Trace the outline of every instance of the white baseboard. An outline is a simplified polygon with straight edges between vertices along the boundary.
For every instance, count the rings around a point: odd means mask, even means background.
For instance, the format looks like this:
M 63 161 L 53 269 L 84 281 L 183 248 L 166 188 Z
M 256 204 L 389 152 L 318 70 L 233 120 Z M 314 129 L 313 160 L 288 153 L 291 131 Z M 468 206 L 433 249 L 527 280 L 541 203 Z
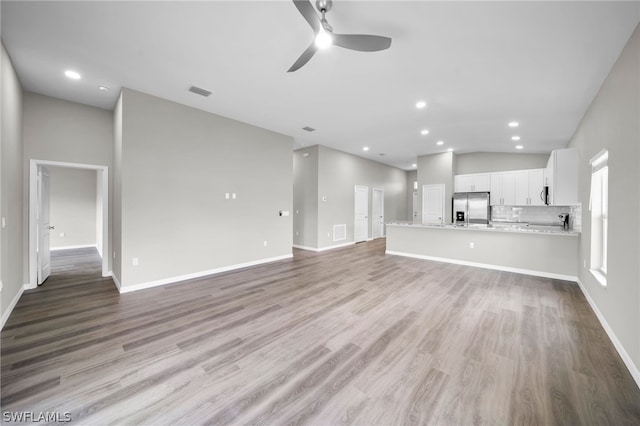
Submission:
M 419 259 L 435 261 L 462 265 L 482 268 L 529 275 L 555 279 L 576 282 L 578 277 L 569 275 L 559 274 L 549 272 L 502 266 L 499 265 L 471 262 L 461 260 L 422 255 L 400 252 L 390 251 L 386 251 L 386 254 L 401 256 Z
M 73 245 L 67 246 L 51 247 L 49 251 L 67 250 L 71 249 L 92 248 L 96 248 L 97 251 L 99 249 L 98 248 L 96 244 L 90 244 L 88 245 Z
M 589 294 L 581 281 L 577 278 L 578 285 L 601 324 L 626 366 L 639 388 L 640 386 L 640 371 L 634 363 L 622 344 L 619 340 L 601 312 L 599 310 L 594 301 Z
M 25 286 L 20 286 L 19 290 L 10 303 L 7 307 L 7 309 L 2 313 L 2 317 L 0 319 L 0 330 L 3 328 L 9 317 L 19 300 L 23 293 L 25 289 Z
M 114 275 L 113 277 L 116 284 L 121 294 L 159 286 L 202 277 L 229 271 L 278 261 L 292 258 L 293 254 L 289 254 L 285 255 L 253 261 L 240 264 L 232 265 L 204 271 L 148 282 L 122 287 Z
M 298 245 L 294 244 L 293 247 L 299 249 L 310 251 L 319 252 L 340 248 L 356 244 L 353 242 L 349 242 L 345 243 L 319 248 Z
M 38 287 L 37 283 L 25 283 L 23 286 L 24 290 L 29 290 L 36 289 Z
M 119 292 L 123 292 L 121 290 L 121 285 L 117 277 L 111 271 L 111 276 L 113 281 Z

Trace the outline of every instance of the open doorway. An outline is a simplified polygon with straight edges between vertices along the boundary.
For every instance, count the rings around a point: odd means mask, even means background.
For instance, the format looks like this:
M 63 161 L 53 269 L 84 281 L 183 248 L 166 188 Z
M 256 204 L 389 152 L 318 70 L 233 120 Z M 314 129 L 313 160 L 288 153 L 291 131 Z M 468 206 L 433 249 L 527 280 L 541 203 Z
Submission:
M 32 160 L 30 161 L 29 184 L 29 272 L 30 278 L 28 288 L 34 288 L 46 280 L 51 267 L 51 243 L 58 248 L 77 249 L 95 245 L 97 251 L 101 258 L 101 274 L 106 277 L 110 275 L 108 259 L 108 168 L 104 166 L 39 160 Z M 84 172 L 93 177 L 91 184 L 95 185 L 93 228 L 93 239 L 91 244 L 87 244 L 87 240 L 77 236 L 66 246 L 64 242 L 65 232 L 59 228 L 55 230 L 55 224 L 50 221 L 50 183 L 51 175 L 66 176 L 67 181 L 73 170 Z M 87 235 L 92 232 L 84 231 Z M 66 208 L 73 209 L 73 205 Z

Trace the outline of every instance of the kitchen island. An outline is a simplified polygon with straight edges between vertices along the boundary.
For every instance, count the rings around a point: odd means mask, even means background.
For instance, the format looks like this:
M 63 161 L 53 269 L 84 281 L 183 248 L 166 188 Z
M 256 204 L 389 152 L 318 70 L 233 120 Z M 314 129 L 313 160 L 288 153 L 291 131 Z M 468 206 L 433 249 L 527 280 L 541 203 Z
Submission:
M 386 235 L 386 254 L 397 255 L 493 269 L 572 281 L 577 281 L 578 232 L 564 230 L 560 227 L 544 226 L 539 227 L 519 225 L 500 226 L 482 225 L 468 226 L 438 225 L 401 223 L 388 223 Z

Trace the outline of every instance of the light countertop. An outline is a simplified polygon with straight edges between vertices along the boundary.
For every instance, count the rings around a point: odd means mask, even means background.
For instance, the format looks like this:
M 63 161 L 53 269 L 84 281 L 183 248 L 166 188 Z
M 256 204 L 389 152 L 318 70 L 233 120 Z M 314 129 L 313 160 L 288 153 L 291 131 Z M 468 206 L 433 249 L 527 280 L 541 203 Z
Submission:
M 461 231 L 473 231 L 496 232 L 518 233 L 529 234 L 539 234 L 559 236 L 577 236 L 581 233 L 573 229 L 565 230 L 560 226 L 538 225 L 510 223 L 506 224 L 498 223 L 493 223 L 489 225 L 478 225 L 462 226 L 450 224 L 416 224 L 398 221 L 387 223 L 387 226 L 393 226 L 423 228 L 442 229 Z

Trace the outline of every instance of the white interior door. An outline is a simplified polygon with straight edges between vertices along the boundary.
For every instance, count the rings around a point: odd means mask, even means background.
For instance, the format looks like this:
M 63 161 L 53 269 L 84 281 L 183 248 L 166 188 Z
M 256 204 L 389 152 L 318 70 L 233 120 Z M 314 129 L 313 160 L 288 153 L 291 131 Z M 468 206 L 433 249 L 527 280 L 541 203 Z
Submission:
M 368 237 L 369 220 L 368 219 L 368 187 L 356 185 L 355 188 L 355 210 L 354 241 L 357 242 L 366 241 Z
M 445 189 L 443 184 L 434 184 L 432 185 L 424 185 L 423 188 L 422 219 L 423 223 L 444 223 L 444 195 Z
M 38 271 L 37 284 L 40 285 L 49 277 L 51 268 L 50 259 L 50 230 L 54 228 L 50 226 L 49 209 L 50 205 L 49 196 L 49 175 L 47 171 L 44 167 L 38 167 L 38 201 L 37 210 L 38 232 L 37 259 L 38 257 Z
M 372 191 L 372 238 L 380 238 L 384 236 L 384 189 L 375 189 L 375 187 Z

